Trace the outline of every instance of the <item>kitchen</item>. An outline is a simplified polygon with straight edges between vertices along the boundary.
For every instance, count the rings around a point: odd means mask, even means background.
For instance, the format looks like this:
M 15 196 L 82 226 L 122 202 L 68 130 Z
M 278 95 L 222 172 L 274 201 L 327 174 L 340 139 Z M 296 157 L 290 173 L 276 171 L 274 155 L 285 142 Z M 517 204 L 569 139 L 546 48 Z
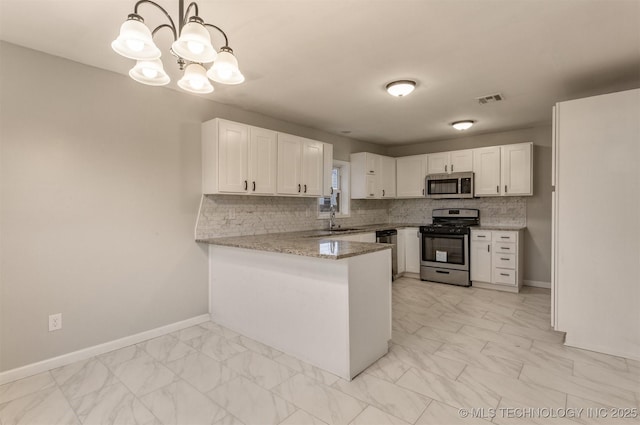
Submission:
M 51 55 L 23 48 L 29 44 L 19 37 L 8 39 L 3 18 L 2 74 L 2 359 L 2 372 L 8 371 L 205 315 L 208 311 L 207 246 L 193 243 L 194 224 L 201 198 L 200 124 L 217 117 L 333 144 L 335 160 L 349 161 L 351 153 L 368 152 L 397 157 L 528 142 L 533 142 L 533 196 L 523 199 L 492 198 L 480 217 L 502 225 L 507 218 L 515 225 L 525 223 L 524 280 L 551 283 L 551 190 L 551 161 L 552 139 L 551 108 L 554 102 L 638 87 L 635 63 L 621 41 L 623 35 L 637 30 L 635 2 L 618 4 L 618 8 L 631 7 L 628 13 L 612 7 L 606 11 L 578 13 L 578 22 L 589 23 L 598 16 L 609 19 L 609 31 L 623 55 L 610 59 L 612 66 L 598 65 L 568 75 L 576 77 L 545 106 L 543 122 L 513 126 L 505 121 L 493 131 L 469 130 L 460 137 L 447 124 L 458 117 L 442 116 L 443 132 L 427 141 L 419 136 L 405 144 L 387 146 L 363 141 L 373 139 L 357 134 L 359 114 L 344 112 L 345 119 L 331 131 L 316 129 L 312 112 L 295 120 L 274 117 L 286 111 L 254 112 L 261 101 L 243 109 L 227 105 L 241 87 L 217 87 L 211 99 L 139 85 L 124 75 L 131 65 L 128 61 L 119 62 L 119 73 L 103 71 L 99 61 L 88 66 L 47 46 L 32 46 Z M 250 223 L 261 221 L 269 231 L 289 231 L 325 228 L 327 220 L 315 218 L 315 201 L 295 198 L 222 196 L 211 201 L 220 207 L 222 226 L 229 236 Z M 352 200 L 352 216 L 336 220 L 343 226 L 392 221 L 421 224 L 429 222 L 432 210 L 445 201 L 408 199 L 400 200 Z M 383 89 L 389 78 L 404 78 L 403 69 L 387 70 L 356 83 L 379 89 L 370 106 L 382 105 L 395 122 L 405 117 L 419 123 L 422 113 L 411 103 L 423 96 L 446 99 L 449 93 L 434 82 L 418 86 L 415 93 L 403 99 L 390 98 Z M 504 90 L 504 109 L 519 99 L 509 90 L 476 80 L 464 99 Z M 244 61 L 251 60 L 247 48 L 260 40 L 255 38 L 243 48 L 234 45 L 234 32 L 229 30 L 230 41 L 247 77 L 246 87 L 259 78 Z M 105 29 L 102 57 L 117 57 L 108 46 L 133 4 L 124 4 L 112 27 Z M 283 104 L 279 108 L 311 111 L 314 106 L 301 83 L 292 81 L 291 91 L 302 100 L 295 109 Z M 46 325 L 47 315 L 63 312 L 63 329 L 49 334 Z M 499 28 L 500 19 L 521 18 L 515 6 L 490 20 Z M 452 201 L 446 207 L 474 207 L 483 200 Z M 499 118 L 495 111 L 473 106 L 489 120 Z M 3 17 L 21 12 L 2 2 Z M 406 130 L 385 119 L 384 124 L 399 135 Z M 575 38 L 582 39 L 588 31 L 576 23 Z M 24 6 L 24 12 L 38 16 L 51 14 Z M 393 33 L 378 36 L 387 43 L 394 41 Z M 299 22 L 291 30 L 301 32 L 306 23 Z M 282 37 L 285 47 L 296 41 L 291 37 Z M 575 55 L 586 62 L 588 54 L 581 50 Z M 541 83 L 533 80 L 519 84 L 535 87 Z M 497 76 L 505 79 L 505 70 L 493 69 Z M 78 43 L 100 44 L 90 37 Z M 539 27 L 527 25 L 529 37 Z M 42 79 L 42 69 L 56 80 Z M 526 13 L 541 13 L 533 4 Z M 440 38 L 424 36 L 442 46 Z M 601 45 L 593 39 L 588 50 Z M 427 64 L 423 73 L 439 65 Z M 445 30 L 431 20 L 434 29 Z M 351 137 L 339 132 L 353 130 Z M 79 9 L 88 16 L 95 12 Z

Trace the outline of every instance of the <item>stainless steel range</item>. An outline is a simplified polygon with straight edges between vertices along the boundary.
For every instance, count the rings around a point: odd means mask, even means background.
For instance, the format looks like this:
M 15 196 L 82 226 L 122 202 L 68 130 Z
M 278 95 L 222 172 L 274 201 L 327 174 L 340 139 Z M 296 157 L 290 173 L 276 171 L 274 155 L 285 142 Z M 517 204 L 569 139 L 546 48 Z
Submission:
M 420 251 L 420 276 L 422 280 L 452 284 L 463 286 L 470 286 L 470 279 L 469 238 L 471 226 L 479 225 L 480 213 L 478 209 L 435 209 L 432 214 L 433 224 L 420 227 L 421 238 Z

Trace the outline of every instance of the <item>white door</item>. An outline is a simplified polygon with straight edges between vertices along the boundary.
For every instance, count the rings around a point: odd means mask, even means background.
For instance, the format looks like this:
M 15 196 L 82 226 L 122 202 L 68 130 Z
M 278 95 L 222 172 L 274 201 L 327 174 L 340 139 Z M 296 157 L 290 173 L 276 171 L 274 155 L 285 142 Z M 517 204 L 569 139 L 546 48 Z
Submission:
M 415 273 L 420 273 L 420 236 L 418 228 L 404 228 L 405 236 L 405 262 L 406 272 Z
M 381 158 L 379 183 L 380 195 L 384 198 L 394 198 L 396 195 L 396 159 L 390 157 L 382 156 Z
M 323 143 L 310 140 L 304 140 L 302 147 L 302 157 L 301 176 L 302 192 L 303 196 L 321 196 L 323 192 L 323 170 L 324 166 L 323 147 Z
M 251 127 L 250 131 L 249 168 L 249 189 L 250 193 L 266 194 L 272 194 L 276 192 L 277 188 L 277 133 L 272 131 L 255 127 Z
M 532 195 L 532 143 L 522 143 L 520 144 L 501 146 L 501 157 L 502 195 L 511 196 Z
M 450 172 L 473 172 L 473 152 L 472 148 L 467 150 L 455 151 L 450 152 Z
M 431 174 L 446 173 L 451 172 L 449 164 L 449 152 L 442 152 L 444 153 L 427 154 L 427 174 Z
M 470 245 L 471 247 L 470 260 L 471 258 L 470 267 L 470 277 L 472 281 L 484 282 L 488 283 L 492 281 L 492 263 L 491 242 L 479 241 L 472 241 Z
M 411 156 L 396 158 L 396 189 L 396 196 L 400 198 L 403 197 L 420 197 L 424 196 L 426 169 L 426 155 Z
M 302 147 L 301 138 L 283 133 L 278 133 L 278 151 L 277 174 L 277 192 L 281 194 L 301 194 L 302 190 L 301 179 Z
M 219 140 L 218 143 L 219 154 L 218 161 L 218 186 L 220 192 L 235 193 L 247 193 L 248 189 L 248 165 L 249 143 L 249 127 L 245 125 L 235 123 L 222 120 L 219 122 L 218 135 Z
M 500 147 L 488 147 L 473 150 L 473 163 L 475 196 L 500 196 Z

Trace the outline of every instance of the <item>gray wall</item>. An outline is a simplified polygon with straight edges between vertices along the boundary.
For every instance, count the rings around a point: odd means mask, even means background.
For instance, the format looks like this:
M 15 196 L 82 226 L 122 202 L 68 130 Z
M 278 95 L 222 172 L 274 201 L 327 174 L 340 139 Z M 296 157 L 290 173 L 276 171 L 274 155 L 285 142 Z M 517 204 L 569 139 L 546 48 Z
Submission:
M 552 151 L 552 126 L 548 124 L 525 129 L 463 137 L 461 138 L 392 147 L 387 148 L 387 154 L 394 157 L 418 154 L 466 149 L 471 148 L 526 142 L 533 142 L 533 173 L 534 195 L 530 197 L 523 197 L 526 201 L 526 211 L 527 227 L 524 240 L 525 260 L 524 279 L 548 283 L 551 279 L 551 173 Z M 551 118 L 551 108 L 549 112 Z
M 205 246 L 194 243 L 194 227 L 201 195 L 200 123 L 217 116 L 333 143 L 336 159 L 347 159 L 352 151 L 366 150 L 384 153 L 384 148 L 284 122 L 164 88 L 145 87 L 124 76 L 5 43 L 0 43 L 0 371 L 6 370 L 207 313 L 207 259 Z M 47 327 L 48 314 L 63 313 L 63 329 L 49 334 Z

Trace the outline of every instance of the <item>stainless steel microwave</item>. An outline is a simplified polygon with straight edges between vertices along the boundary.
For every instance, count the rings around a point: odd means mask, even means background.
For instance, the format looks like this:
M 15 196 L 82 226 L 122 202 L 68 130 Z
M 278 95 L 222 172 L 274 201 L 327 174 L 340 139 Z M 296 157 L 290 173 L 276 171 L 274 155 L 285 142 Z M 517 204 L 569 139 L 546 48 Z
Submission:
M 425 197 L 435 199 L 447 199 L 470 198 L 474 197 L 474 172 L 459 172 L 461 173 L 441 174 L 433 174 L 427 175 L 425 182 Z

